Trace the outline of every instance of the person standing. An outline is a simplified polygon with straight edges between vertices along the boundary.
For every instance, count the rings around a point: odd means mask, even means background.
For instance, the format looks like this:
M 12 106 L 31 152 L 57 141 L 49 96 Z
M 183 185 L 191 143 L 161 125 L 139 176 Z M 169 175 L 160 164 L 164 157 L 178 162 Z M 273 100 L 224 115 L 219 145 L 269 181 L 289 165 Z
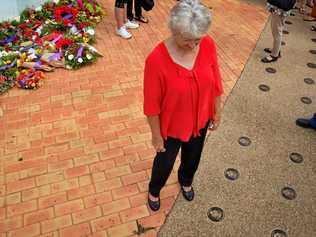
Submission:
M 125 9 L 125 5 L 126 5 L 128 0 L 116 0 L 115 3 L 115 15 L 117 26 L 116 30 L 116 34 L 125 39 L 128 39 L 132 37 L 132 35 L 131 33 L 126 30 L 128 29 L 135 29 L 139 27 L 139 24 L 129 21 L 131 20 L 126 19 Z
M 268 48 L 265 48 L 264 51 L 270 54 L 260 60 L 264 63 L 269 63 L 277 61 L 281 56 L 281 45 L 284 27 L 285 22 L 285 18 L 290 14 L 290 10 L 294 7 L 295 3 L 295 0 L 284 1 L 274 0 L 268 0 L 267 4 L 267 8 L 268 10 L 271 14 L 271 28 L 273 39 L 273 45 L 272 49 Z M 283 6 L 283 3 L 287 3 L 285 4 Z
M 184 198 L 189 201 L 193 200 L 195 194 L 192 185 L 194 175 L 198 168 L 206 134 L 208 129 L 214 130 L 219 126 L 221 114 L 221 95 L 223 91 L 215 44 L 213 40 L 207 33 L 211 23 L 211 14 L 208 8 L 201 4 L 196 0 L 181 0 L 172 8 L 169 21 L 170 37 L 157 45 L 148 56 L 146 60 L 144 74 L 144 111 L 151 129 L 152 139 L 152 144 L 156 151 L 156 155 L 153 162 L 152 173 L 149 185 L 148 205 L 154 212 L 160 209 L 160 192 L 169 177 L 179 150 L 181 147 L 181 164 L 178 171 L 178 179 Z

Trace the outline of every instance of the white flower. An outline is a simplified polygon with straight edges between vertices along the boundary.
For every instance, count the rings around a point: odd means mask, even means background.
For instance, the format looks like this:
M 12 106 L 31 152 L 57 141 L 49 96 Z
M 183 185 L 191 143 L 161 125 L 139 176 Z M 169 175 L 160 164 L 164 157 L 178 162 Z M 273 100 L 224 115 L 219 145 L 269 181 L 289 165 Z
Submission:
M 92 59 L 92 55 L 91 54 L 87 54 L 86 57 L 89 61 L 90 60 Z
M 95 35 L 95 33 L 94 29 L 91 29 L 91 28 L 86 31 L 90 36 L 91 34 L 91 36 Z
M 77 34 L 79 33 L 77 28 L 74 24 L 70 29 L 70 31 L 71 33 L 76 35 Z
M 82 58 L 78 58 L 78 60 L 76 60 L 80 63 L 83 63 L 83 59 Z
M 59 3 L 59 0 L 53 0 L 54 3 L 57 4 Z
M 74 57 L 75 56 L 71 54 L 69 55 L 68 56 L 68 60 L 72 60 Z
M 0 54 L 0 58 L 4 56 L 7 56 L 9 54 L 5 51 L 1 51 Z
M 43 26 L 42 25 L 40 26 L 36 29 L 36 31 L 40 36 L 43 28 Z
M 31 60 L 36 59 L 37 59 L 37 58 L 36 54 L 30 54 L 27 58 Z
M 36 11 L 38 12 L 42 10 L 42 6 L 37 6 L 39 7 L 35 8 L 35 12 Z
M 72 70 L 71 69 L 73 68 L 69 65 L 66 65 L 66 69 Z
M 15 20 L 19 22 L 20 22 L 20 16 L 17 16 L 13 19 Z

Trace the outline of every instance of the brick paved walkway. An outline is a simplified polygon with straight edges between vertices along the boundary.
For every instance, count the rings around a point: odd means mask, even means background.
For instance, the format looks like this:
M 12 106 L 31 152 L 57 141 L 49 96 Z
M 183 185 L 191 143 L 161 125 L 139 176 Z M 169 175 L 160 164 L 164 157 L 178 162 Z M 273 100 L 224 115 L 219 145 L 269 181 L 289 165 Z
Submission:
M 101 0 L 108 14 L 97 30 L 98 41 L 96 47 L 105 55 L 96 64 L 77 71 L 67 71 L 59 70 L 51 74 L 42 88 L 37 91 L 28 91 L 15 89 L 0 97 L 0 194 L 0 237 L 20 237 L 43 236 L 49 237 L 106 236 L 131 236 L 137 229 L 137 220 L 144 227 L 160 227 L 163 223 L 166 215 L 172 206 L 179 190 L 175 173 L 172 174 L 161 194 L 163 208 L 157 213 L 152 213 L 146 206 L 147 187 L 153 155 L 150 140 L 149 128 L 142 113 L 142 76 L 145 57 L 156 44 L 167 36 L 168 32 L 165 21 L 170 7 L 174 4 L 173 0 L 156 0 L 156 8 L 150 14 L 150 23 L 133 32 L 135 37 L 128 41 L 120 39 L 114 35 L 113 0 Z M 255 44 L 267 18 L 267 14 L 263 8 L 232 0 L 226 1 L 214 0 L 203 2 L 213 7 L 214 17 L 211 33 L 217 43 L 224 83 L 225 95 L 229 94 L 241 72 Z M 146 231 L 146 236 L 155 236 L 156 229 Z

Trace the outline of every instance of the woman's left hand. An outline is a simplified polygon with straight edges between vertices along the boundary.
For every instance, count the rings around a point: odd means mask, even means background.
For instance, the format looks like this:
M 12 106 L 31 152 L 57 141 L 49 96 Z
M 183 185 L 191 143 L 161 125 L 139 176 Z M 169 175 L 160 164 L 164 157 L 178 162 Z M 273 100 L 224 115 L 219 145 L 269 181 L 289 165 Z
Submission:
M 220 123 L 220 118 L 217 118 L 212 121 L 211 122 L 208 128 L 210 131 L 213 131 L 217 129 Z

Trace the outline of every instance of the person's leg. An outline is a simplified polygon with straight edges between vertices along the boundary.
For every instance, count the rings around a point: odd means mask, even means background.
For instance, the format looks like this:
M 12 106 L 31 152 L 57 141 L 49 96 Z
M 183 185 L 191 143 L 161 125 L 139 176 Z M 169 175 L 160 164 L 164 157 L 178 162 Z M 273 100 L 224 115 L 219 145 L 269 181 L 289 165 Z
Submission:
M 143 23 L 148 23 L 148 19 L 142 15 L 142 10 L 141 1 L 143 0 L 135 0 L 135 5 L 134 3 L 135 11 L 135 20 L 139 21 Z
M 160 194 L 160 191 L 165 184 L 171 172 L 178 153 L 181 145 L 181 141 L 177 139 L 171 138 L 169 138 L 164 142 L 164 146 L 166 150 L 165 152 L 161 152 L 157 153 L 153 163 L 151 179 L 149 185 L 149 194 L 154 197 L 158 198 Z
M 120 29 L 123 25 L 124 27 L 125 18 L 124 1 L 122 0 L 116 0 L 115 5 L 115 16 L 117 25 L 117 29 Z
M 117 35 L 121 36 L 122 38 L 127 39 L 131 38 L 133 36 L 125 29 L 127 28 L 125 23 L 126 17 L 125 8 L 126 0 L 116 0 L 115 5 L 115 16 L 117 24 L 117 28 L 116 31 Z
M 305 14 L 306 9 L 305 11 L 306 0 L 300 0 L 300 3 L 299 10 L 301 14 Z
M 133 10 L 133 0 L 127 0 L 127 12 L 126 10 L 127 14 L 127 19 L 131 21 L 134 19 Z
M 316 4 L 314 4 L 310 15 L 312 16 L 310 17 L 316 18 Z
M 134 3 L 135 16 L 140 17 L 142 16 L 142 13 L 141 0 L 134 0 L 135 2 L 134 1 L 135 5 Z
M 284 17 L 276 14 L 272 14 L 272 18 L 271 22 L 273 38 L 273 47 L 272 51 L 271 56 L 276 57 L 278 57 L 280 52 L 282 39 L 283 34 L 284 22 Z
M 180 166 L 178 170 L 178 179 L 181 186 L 189 189 L 184 191 L 189 191 L 193 181 L 194 175 L 198 168 L 204 144 L 205 138 L 207 132 L 208 122 L 205 128 L 201 129 L 200 134 L 202 136 L 196 137 L 191 137 L 189 141 L 187 142 L 183 142 L 181 146 L 181 162 Z
M 316 21 L 316 4 L 314 4 L 314 5 L 310 14 L 310 15 L 305 16 L 303 19 L 305 21 Z

